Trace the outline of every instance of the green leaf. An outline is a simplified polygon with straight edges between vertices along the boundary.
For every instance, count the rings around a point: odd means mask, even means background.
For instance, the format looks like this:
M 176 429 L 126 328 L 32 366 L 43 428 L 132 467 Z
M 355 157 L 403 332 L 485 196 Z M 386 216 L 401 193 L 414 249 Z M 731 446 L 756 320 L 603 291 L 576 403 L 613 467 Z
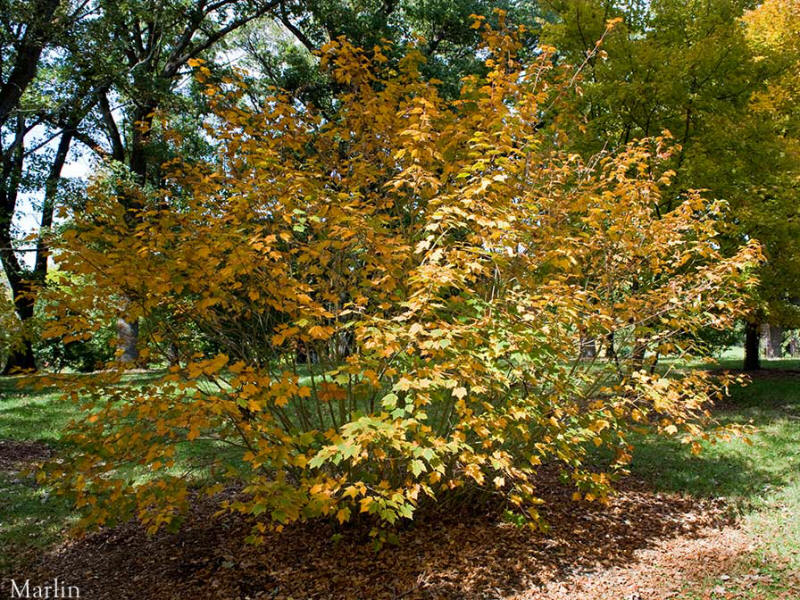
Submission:
M 385 395 L 381 401 L 381 404 L 385 409 L 390 410 L 396 408 L 397 404 L 398 397 L 395 393 L 390 393 Z

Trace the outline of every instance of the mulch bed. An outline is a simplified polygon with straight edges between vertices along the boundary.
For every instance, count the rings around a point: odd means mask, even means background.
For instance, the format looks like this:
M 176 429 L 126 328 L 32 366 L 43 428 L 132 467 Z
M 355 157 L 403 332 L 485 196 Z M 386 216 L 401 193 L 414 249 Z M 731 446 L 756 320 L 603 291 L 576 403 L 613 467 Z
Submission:
M 0 439 L 0 472 L 16 472 L 22 469 L 29 464 L 45 460 L 51 456 L 52 451 L 44 442 L 30 441 L 20 441 Z
M 777 379 L 796 378 L 800 378 L 800 369 L 759 369 L 761 370 L 751 371 L 746 373 L 749 377 L 756 379 Z
M 637 554 L 671 539 L 702 539 L 729 522 L 722 501 L 701 501 L 683 496 L 651 493 L 638 481 L 624 480 L 610 506 L 572 502 L 571 491 L 554 478 L 539 484 L 547 502 L 544 514 L 552 529 L 546 534 L 506 523 L 496 511 L 474 506 L 428 511 L 399 533 L 399 544 L 374 552 L 363 527 L 339 528 L 324 522 L 301 524 L 268 535 L 264 546 L 255 547 L 242 543 L 251 526 L 242 518 L 229 515 L 213 520 L 214 505 L 210 501 L 200 502 L 179 533 L 160 533 L 149 538 L 135 522 L 67 543 L 37 558 L 20 576 L 31 581 L 48 581 L 57 576 L 67 584 L 80 586 L 81 598 L 98 599 L 333 599 L 473 599 L 506 598 L 518 593 L 520 598 L 591 598 L 585 594 L 571 595 L 570 586 L 597 571 L 615 572 L 635 562 Z

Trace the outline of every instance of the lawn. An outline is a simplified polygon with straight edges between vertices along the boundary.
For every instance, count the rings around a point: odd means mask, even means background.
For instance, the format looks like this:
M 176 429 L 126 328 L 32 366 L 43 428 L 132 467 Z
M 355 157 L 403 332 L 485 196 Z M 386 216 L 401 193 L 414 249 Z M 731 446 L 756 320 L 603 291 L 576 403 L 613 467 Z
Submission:
M 50 452 L 58 452 L 61 444 L 60 437 L 64 426 L 77 415 L 77 407 L 60 399 L 58 390 L 51 388 L 42 390 L 18 389 L 16 378 L 0 378 L 0 496 L 4 499 L 0 516 L 0 572 L 24 562 L 34 553 L 55 543 L 64 527 L 70 523 L 70 508 L 63 499 L 50 496 L 45 489 L 35 486 L 31 476 L 18 473 L 19 468 L 30 461 L 44 458 Z
M 699 497 L 723 497 L 737 514 L 739 527 L 753 539 L 758 548 L 741 559 L 741 571 L 725 578 L 707 581 L 684 596 L 687 600 L 706 598 L 722 598 L 787 599 L 800 597 L 797 579 L 791 573 L 800 573 L 800 373 L 783 373 L 779 369 L 798 369 L 800 361 L 765 361 L 764 372 L 757 374 L 749 386 L 731 389 L 731 399 L 715 414 L 722 423 L 752 423 L 756 428 L 749 444 L 740 439 L 706 446 L 701 456 L 693 456 L 687 448 L 662 440 L 648 440 L 638 450 L 633 465 L 633 473 L 649 481 L 656 489 L 684 493 Z
M 736 515 L 735 535 L 744 536 L 749 544 L 726 572 L 710 577 L 688 578 L 679 598 L 690 600 L 713 598 L 790 599 L 800 597 L 796 573 L 800 572 L 800 464 L 800 373 L 779 369 L 796 369 L 796 362 L 774 361 L 745 388 L 736 388 L 715 415 L 723 423 L 750 423 L 756 428 L 748 444 L 741 440 L 706 445 L 701 456 L 693 456 L 686 446 L 660 439 L 642 438 L 631 469 L 635 479 L 644 481 L 653 492 L 699 499 L 724 499 L 727 510 Z M 61 432 L 68 421 L 77 416 L 75 405 L 61 400 L 56 389 L 19 389 L 13 379 L 0 379 L 0 495 L 4 500 L 0 516 L 0 573 L 19 571 L 47 549 L 59 543 L 72 518 L 69 506 L 61 499 L 36 486 L 30 476 L 19 472 L 22 466 L 62 449 Z

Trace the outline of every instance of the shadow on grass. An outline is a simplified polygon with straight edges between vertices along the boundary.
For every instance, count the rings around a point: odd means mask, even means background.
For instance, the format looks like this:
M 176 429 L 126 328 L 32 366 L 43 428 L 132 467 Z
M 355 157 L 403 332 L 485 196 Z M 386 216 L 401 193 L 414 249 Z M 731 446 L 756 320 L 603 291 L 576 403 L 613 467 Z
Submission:
M 664 491 L 680 492 L 700 497 L 725 497 L 747 505 L 757 501 L 770 487 L 783 487 L 790 482 L 791 473 L 770 465 L 760 465 L 758 457 L 747 457 L 744 442 L 736 441 L 719 443 L 715 448 L 707 445 L 700 456 L 695 456 L 683 445 L 667 440 L 646 440 L 640 442 L 635 452 L 631 467 L 632 473 L 643 478 L 656 489 Z M 798 442 L 789 432 L 783 432 L 779 435 L 759 435 L 756 442 L 779 445 Z
M 57 444 L 60 437 L 69 422 L 78 412 L 71 406 L 56 408 L 49 406 L 39 406 L 29 403 L 22 406 L 0 409 L 0 431 L 7 436 L 7 439 L 30 440 L 46 440 L 53 444 Z
M 742 508 L 750 508 L 760 502 L 766 493 L 774 489 L 784 487 L 795 481 L 800 471 L 800 374 L 767 372 L 754 375 L 749 386 L 732 389 L 729 397 L 715 415 L 722 424 L 750 424 L 756 429 L 749 437 L 750 445 L 740 438 L 714 444 L 706 443 L 700 456 L 693 456 L 688 447 L 673 440 L 651 437 L 634 439 L 636 449 L 631 467 L 634 474 L 643 478 L 656 489 L 680 492 L 702 497 L 725 497 L 731 499 Z
M 49 495 L 47 490 L 37 485 L 32 475 L 21 472 L 35 462 L 51 456 L 53 450 L 46 443 L 9 440 L 0 440 L 0 497 L 5 501 L 0 508 L 0 546 L 3 550 L 0 554 L 0 573 L 31 560 L 32 555 L 54 544 L 71 518 L 71 507 L 65 499 Z

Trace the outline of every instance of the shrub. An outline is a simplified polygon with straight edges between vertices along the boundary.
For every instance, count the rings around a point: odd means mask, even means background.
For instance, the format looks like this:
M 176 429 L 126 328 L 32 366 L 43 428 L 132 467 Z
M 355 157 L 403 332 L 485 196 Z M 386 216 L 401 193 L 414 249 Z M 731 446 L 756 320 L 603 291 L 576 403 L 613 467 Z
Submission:
M 19 349 L 23 341 L 23 328 L 15 312 L 14 304 L 9 291 L 4 282 L 0 286 L 0 368 L 4 366 L 7 359 L 15 350 Z
M 121 200 L 103 180 L 94 183 L 90 203 L 63 240 L 59 267 L 91 280 L 86 295 L 61 299 L 50 335 L 83 336 L 120 315 L 144 321 L 143 360 L 174 353 L 178 363 L 146 385 L 121 384 L 117 370 L 71 391 L 85 403 L 88 417 L 73 425 L 74 459 L 50 466 L 50 476 L 86 510 L 85 526 L 135 515 L 152 529 L 175 522 L 186 508 L 190 482 L 218 492 L 227 482 L 241 482 L 241 491 L 222 508 L 258 517 L 254 539 L 269 525 L 328 515 L 344 522 L 363 512 L 380 525 L 410 518 L 421 501 L 452 490 L 480 488 L 492 492 L 532 522 L 538 522 L 535 471 L 541 463 L 556 463 L 574 484 L 576 498 L 605 500 L 614 474 L 630 460 L 629 431 L 638 426 L 691 440 L 703 434 L 706 406 L 718 389 L 704 372 L 662 373 L 653 368 L 657 355 L 690 354 L 699 348 L 692 333 L 710 326 L 724 329 L 739 315 L 758 249 L 754 243 L 725 258 L 714 238 L 721 205 L 690 191 L 676 209 L 661 215 L 660 198 L 670 179 L 668 136 L 637 143 L 616 156 L 600 155 L 587 162 L 560 150 L 559 110 L 578 77 L 574 70 L 555 67 L 550 48 L 531 64 L 519 64 L 514 32 L 486 30 L 486 77 L 465 79 L 459 100 L 447 102 L 417 73 L 422 56 L 412 49 L 398 66 L 386 66 L 382 49 L 360 50 L 340 40 L 327 46 L 321 60 L 345 91 L 332 118 L 279 92 L 259 108 L 249 107 L 243 87 L 235 81 L 213 82 L 201 62 L 194 65 L 215 112 L 207 132 L 219 146 L 218 161 L 201 164 L 173 163 L 164 189 Z M 586 466 L 586 456 L 595 446 L 609 448 L 614 459 L 603 472 Z M 579 350 L 591 340 L 597 351 L 591 360 Z M 205 444 L 205 453 L 183 450 Z

